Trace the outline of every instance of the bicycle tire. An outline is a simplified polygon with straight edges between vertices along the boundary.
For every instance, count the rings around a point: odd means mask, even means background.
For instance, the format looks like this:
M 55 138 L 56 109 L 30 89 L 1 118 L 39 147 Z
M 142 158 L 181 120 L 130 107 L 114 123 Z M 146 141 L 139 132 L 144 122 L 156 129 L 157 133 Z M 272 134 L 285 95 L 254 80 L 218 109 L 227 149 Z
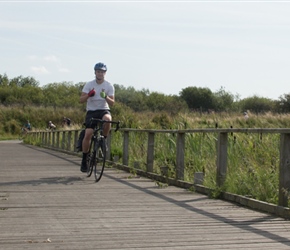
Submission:
M 106 145 L 104 140 L 102 140 L 98 142 L 97 148 L 94 152 L 96 153 L 96 155 L 94 163 L 95 163 L 94 170 L 94 174 L 96 182 L 100 181 L 100 180 L 102 177 L 105 166 L 106 160 Z
M 87 157 L 87 177 L 90 177 L 93 171 L 94 167 L 94 163 L 96 156 L 94 149 L 92 152 L 92 146 L 94 142 L 92 141 L 90 145 L 90 149 L 88 154 Z
M 95 155 L 95 151 L 93 152 L 88 154 L 87 163 L 87 177 L 90 177 L 93 171 L 95 163 L 94 165 L 94 163 L 96 159 Z

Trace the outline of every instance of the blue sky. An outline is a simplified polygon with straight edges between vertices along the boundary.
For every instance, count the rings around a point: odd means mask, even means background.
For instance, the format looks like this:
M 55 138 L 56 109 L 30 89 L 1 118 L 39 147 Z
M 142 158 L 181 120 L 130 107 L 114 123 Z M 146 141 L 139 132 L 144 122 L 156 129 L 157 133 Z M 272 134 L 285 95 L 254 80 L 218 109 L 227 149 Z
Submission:
M 277 100 L 281 95 L 290 93 L 289 85 L 290 59 L 290 1 L 142 1 L 0 1 L 0 74 L 13 78 L 21 75 L 33 77 L 42 85 L 57 82 L 87 82 L 94 78 L 93 65 L 100 60 L 108 65 L 107 80 L 127 87 L 132 86 L 137 90 L 146 89 L 166 94 L 178 95 L 182 89 L 192 86 L 210 88 L 214 93 L 222 87 L 227 91 L 244 98 L 256 95 Z

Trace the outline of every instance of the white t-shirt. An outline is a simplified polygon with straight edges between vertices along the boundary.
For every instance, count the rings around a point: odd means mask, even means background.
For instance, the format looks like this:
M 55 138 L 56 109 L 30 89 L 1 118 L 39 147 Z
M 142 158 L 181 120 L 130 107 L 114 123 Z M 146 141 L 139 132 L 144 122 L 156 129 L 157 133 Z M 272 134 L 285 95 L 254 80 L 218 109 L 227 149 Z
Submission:
M 96 79 L 86 83 L 81 91 L 88 94 L 93 88 L 94 88 L 96 92 L 94 96 L 88 98 L 86 108 L 87 111 L 100 110 L 105 110 L 110 109 L 108 104 L 106 100 L 100 96 L 100 92 L 105 92 L 107 96 L 114 96 L 114 86 L 106 80 L 105 79 L 103 83 L 99 84 L 96 83 Z

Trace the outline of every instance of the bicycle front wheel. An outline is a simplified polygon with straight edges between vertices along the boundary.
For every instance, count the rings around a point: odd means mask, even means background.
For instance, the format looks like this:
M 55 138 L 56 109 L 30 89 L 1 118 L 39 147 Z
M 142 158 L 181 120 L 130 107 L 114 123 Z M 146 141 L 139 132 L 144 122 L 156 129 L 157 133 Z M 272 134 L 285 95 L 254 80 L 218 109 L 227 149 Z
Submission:
M 100 141 L 95 152 L 96 153 L 95 162 L 94 173 L 96 182 L 98 182 L 101 178 L 103 174 L 104 169 L 106 160 L 106 148 L 105 141 Z
M 95 150 L 93 150 L 94 141 L 92 140 L 90 144 L 90 147 L 89 152 L 87 156 L 87 177 L 90 177 L 93 171 L 95 164 L 96 158 L 96 154 Z
M 94 151 L 92 152 L 90 152 L 87 157 L 87 177 L 90 177 L 93 171 L 95 165 L 96 159 L 96 152 Z

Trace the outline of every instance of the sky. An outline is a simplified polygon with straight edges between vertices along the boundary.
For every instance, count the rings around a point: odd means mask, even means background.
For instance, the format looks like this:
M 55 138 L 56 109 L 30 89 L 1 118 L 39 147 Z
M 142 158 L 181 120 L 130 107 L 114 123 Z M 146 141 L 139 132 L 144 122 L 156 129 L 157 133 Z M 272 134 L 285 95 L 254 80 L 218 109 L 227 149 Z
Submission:
M 6 74 L 9 79 L 20 76 L 32 77 L 38 81 L 40 86 L 52 83 L 70 82 L 75 84 L 94 80 L 94 65 L 98 62 L 104 62 L 108 69 L 106 78 L 109 82 L 127 87 L 133 87 L 137 90 L 147 90 L 168 95 L 179 95 L 182 90 L 188 87 L 209 88 L 213 93 L 223 89 L 240 99 L 256 96 L 278 100 L 280 96 L 290 93 L 290 1 L 217 1 L 148 1 L 109 1 L 25 1 L 0 1 L 0 75 Z

